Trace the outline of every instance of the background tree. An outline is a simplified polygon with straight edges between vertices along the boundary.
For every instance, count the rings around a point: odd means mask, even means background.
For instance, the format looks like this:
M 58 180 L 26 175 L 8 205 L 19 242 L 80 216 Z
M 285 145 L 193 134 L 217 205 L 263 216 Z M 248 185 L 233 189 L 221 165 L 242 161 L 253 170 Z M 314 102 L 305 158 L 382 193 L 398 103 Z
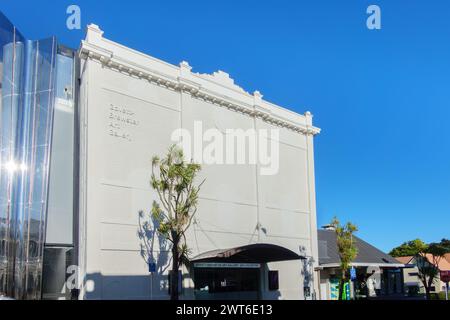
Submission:
M 185 233 L 189 228 L 197 210 L 198 196 L 201 187 L 204 181 L 195 187 L 195 179 L 198 173 L 202 169 L 200 165 L 193 163 L 186 163 L 184 160 L 183 152 L 178 146 L 172 146 L 163 160 L 155 156 L 152 161 L 152 169 L 151 184 L 153 189 L 156 190 L 159 197 L 159 203 L 155 201 L 152 208 L 152 216 L 157 222 L 157 231 L 172 244 L 172 270 L 170 274 L 170 288 L 171 300 L 179 300 L 179 294 L 178 288 L 179 284 L 178 274 L 181 266 L 189 263 L 189 250 L 187 246 Z
M 450 240 L 448 239 L 442 239 L 440 243 L 440 245 L 444 247 L 444 249 L 445 247 L 447 252 L 448 250 L 447 254 L 448 253 L 450 252 Z
M 357 256 L 358 252 L 355 242 L 353 238 L 353 234 L 358 231 L 356 226 L 349 222 L 344 226 L 342 226 L 336 216 L 331 223 L 335 230 L 337 236 L 337 240 L 338 252 L 340 257 L 341 277 L 339 287 L 339 300 L 343 300 L 343 293 L 344 285 L 347 279 L 347 273 L 349 269 L 351 264 Z
M 415 256 L 419 253 L 425 251 L 427 247 L 427 244 L 423 242 L 423 241 L 419 239 L 417 239 L 410 241 L 406 242 L 399 246 L 393 249 L 389 254 L 394 257 L 398 257 Z
M 432 269 L 429 274 L 427 286 L 426 285 L 427 298 L 430 299 L 431 297 L 431 289 L 434 279 L 440 279 L 440 268 L 439 268 L 441 260 L 444 259 L 446 254 L 450 253 L 450 248 L 448 245 L 448 240 L 444 239 L 439 243 L 431 243 L 427 248 L 426 252 L 421 256 L 428 262 L 432 265 Z M 419 269 L 419 274 L 421 273 Z
M 440 273 L 439 266 L 441 259 L 443 259 L 445 254 L 448 253 L 447 249 L 439 243 L 433 243 L 428 245 L 424 251 L 418 253 L 416 256 L 417 265 L 419 273 L 419 277 L 425 288 L 426 294 L 427 299 L 431 299 L 431 289 L 435 280 L 438 280 L 440 277 Z
M 390 254 L 395 257 L 409 256 L 413 256 L 416 262 L 416 265 L 418 269 L 418 276 L 425 289 L 427 299 L 431 299 L 431 289 L 435 280 L 440 278 L 439 264 L 446 254 L 450 252 L 449 240 L 444 239 L 439 243 L 432 243 L 428 245 L 419 239 L 406 242 L 400 246 L 392 250 Z

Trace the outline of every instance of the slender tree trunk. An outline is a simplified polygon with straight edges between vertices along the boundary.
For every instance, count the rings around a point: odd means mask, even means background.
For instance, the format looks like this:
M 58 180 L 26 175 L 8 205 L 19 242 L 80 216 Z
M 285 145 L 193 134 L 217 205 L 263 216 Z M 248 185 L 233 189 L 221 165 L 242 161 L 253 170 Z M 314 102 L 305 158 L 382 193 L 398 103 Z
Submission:
M 429 285 L 429 283 L 427 279 L 425 278 L 426 279 L 422 279 L 422 281 L 425 291 L 427 301 L 428 300 L 432 299 L 431 298 L 431 285 Z
M 341 301 L 343 300 L 344 292 L 344 287 L 346 279 L 346 277 L 345 273 L 343 273 L 339 284 L 339 300 Z
M 345 280 L 347 279 L 347 275 L 345 271 L 343 270 L 342 269 L 341 277 L 341 281 L 339 281 L 339 299 L 340 301 L 344 300 L 344 290 Z
M 427 300 L 431 300 L 431 289 L 428 287 L 425 288 L 426 292 L 426 298 Z
M 343 278 L 341 278 L 339 284 L 339 301 L 342 301 L 343 299 L 344 283 L 345 279 Z
M 435 277 L 429 277 L 428 281 L 427 279 L 427 284 L 425 286 L 426 294 L 426 298 L 427 300 L 431 300 L 431 287 L 433 286 L 434 278 Z
M 170 284 L 171 300 L 175 301 L 179 300 L 179 294 L 178 289 L 179 285 L 178 280 L 179 280 L 178 276 L 179 270 L 179 255 L 178 248 L 179 240 L 175 240 L 172 249 L 172 271 Z

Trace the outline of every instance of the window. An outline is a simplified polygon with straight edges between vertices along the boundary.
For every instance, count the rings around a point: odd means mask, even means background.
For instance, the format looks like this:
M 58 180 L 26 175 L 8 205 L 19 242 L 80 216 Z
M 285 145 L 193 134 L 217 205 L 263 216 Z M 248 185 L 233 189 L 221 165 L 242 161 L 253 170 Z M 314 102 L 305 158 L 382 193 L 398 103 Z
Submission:
M 259 280 L 258 279 L 258 269 L 195 269 L 195 290 L 200 292 L 217 293 L 244 292 L 253 292 L 258 291 Z
M 269 290 L 271 291 L 275 291 L 279 290 L 279 272 L 277 271 L 269 271 L 268 274 Z

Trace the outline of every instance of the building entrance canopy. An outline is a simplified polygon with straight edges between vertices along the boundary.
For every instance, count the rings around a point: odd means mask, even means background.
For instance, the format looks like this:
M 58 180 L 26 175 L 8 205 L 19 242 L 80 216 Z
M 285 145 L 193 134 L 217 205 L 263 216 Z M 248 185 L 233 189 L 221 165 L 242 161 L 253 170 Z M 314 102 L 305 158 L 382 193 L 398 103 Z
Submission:
M 271 244 L 253 244 L 230 249 L 219 250 L 215 250 L 203 253 L 194 258 L 191 262 L 195 263 L 204 262 L 238 263 L 264 263 L 286 261 L 305 259 L 307 259 L 286 248 Z

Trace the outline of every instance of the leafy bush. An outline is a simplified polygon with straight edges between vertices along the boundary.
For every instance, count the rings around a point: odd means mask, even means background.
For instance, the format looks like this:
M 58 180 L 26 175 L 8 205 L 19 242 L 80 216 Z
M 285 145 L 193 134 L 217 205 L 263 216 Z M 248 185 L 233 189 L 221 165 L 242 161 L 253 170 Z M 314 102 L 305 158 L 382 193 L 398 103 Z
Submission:
M 431 296 L 431 300 L 446 300 L 446 296 L 445 292 L 440 292 L 438 293 L 432 293 Z

